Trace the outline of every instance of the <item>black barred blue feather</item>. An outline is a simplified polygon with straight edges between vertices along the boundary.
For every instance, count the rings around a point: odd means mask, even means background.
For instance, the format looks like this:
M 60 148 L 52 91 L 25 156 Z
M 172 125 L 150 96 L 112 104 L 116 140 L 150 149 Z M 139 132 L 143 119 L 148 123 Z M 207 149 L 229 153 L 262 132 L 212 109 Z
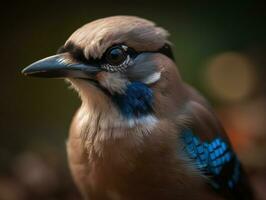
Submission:
M 224 138 L 217 137 L 212 140 L 207 142 L 202 140 L 195 134 L 194 134 L 192 129 L 186 129 L 182 130 L 182 137 L 184 144 L 184 150 L 193 161 L 197 169 L 198 169 L 209 178 L 209 184 L 217 191 L 227 190 L 228 191 L 234 192 L 240 180 L 241 172 L 241 167 L 239 162 L 236 156 Z

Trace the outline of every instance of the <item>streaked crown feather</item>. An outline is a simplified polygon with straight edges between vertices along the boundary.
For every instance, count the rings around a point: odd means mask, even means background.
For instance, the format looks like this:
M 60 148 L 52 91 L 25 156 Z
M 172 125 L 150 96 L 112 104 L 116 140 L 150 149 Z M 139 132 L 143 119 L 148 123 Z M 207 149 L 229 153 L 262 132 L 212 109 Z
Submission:
M 73 43 L 82 49 L 84 54 L 87 59 L 91 57 L 94 58 L 100 58 L 106 50 L 110 47 L 115 44 L 124 44 L 138 51 L 155 51 L 162 47 L 165 43 L 169 43 L 167 40 L 168 32 L 162 28 L 157 26 L 152 22 L 148 20 L 141 18 L 133 16 L 114 16 L 100 19 L 87 24 L 83 26 L 74 32 L 67 41 L 66 44 Z

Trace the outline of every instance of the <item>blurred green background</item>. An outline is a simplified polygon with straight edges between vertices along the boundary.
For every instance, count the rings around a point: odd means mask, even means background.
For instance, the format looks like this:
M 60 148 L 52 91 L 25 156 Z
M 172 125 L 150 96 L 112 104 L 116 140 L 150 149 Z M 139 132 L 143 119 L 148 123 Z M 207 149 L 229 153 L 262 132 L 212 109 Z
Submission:
M 149 19 L 168 30 L 171 34 L 170 39 L 174 45 L 174 51 L 178 65 L 184 79 L 199 90 L 209 99 L 228 132 L 234 146 L 251 177 L 252 183 L 259 199 L 266 199 L 264 195 L 266 186 L 266 88 L 265 80 L 266 70 L 266 7 L 263 1 L 196 1 L 192 3 L 183 0 L 174 2 L 168 1 L 153 2 L 133 0 L 129 1 L 88 1 L 29 1 L 5 2 L 1 3 L 1 42 L 0 51 L 1 71 L 0 86 L 1 102 L 0 129 L 1 133 L 0 146 L 0 200 L 54 199 L 81 199 L 70 177 L 66 159 L 65 144 L 71 119 L 80 102 L 75 93 L 67 88 L 66 84 L 61 80 L 38 79 L 23 77 L 20 73 L 21 69 L 36 60 L 54 54 L 72 32 L 82 25 L 95 19 L 115 15 L 135 15 Z

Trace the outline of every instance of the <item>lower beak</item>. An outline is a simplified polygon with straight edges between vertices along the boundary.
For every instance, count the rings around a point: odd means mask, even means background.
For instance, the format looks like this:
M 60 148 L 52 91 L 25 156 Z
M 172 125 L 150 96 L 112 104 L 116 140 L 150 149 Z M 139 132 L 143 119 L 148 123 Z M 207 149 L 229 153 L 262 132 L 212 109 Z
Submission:
M 96 74 L 99 70 L 100 68 L 96 66 L 87 64 L 73 62 L 69 57 L 70 55 L 67 53 L 61 53 L 63 54 L 59 54 L 45 58 L 36 62 L 35 62 L 22 70 L 22 74 L 29 76 L 41 77 L 50 78 L 63 78 L 67 77 L 80 78 L 85 78 L 92 79 Z

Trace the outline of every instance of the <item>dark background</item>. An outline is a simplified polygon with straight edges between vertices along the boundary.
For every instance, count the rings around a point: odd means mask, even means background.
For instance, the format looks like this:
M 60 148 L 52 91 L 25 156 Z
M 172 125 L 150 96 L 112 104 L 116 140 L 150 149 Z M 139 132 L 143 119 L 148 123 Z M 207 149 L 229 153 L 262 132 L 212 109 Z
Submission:
M 99 18 L 114 15 L 135 15 L 149 19 L 167 29 L 171 34 L 170 39 L 175 46 L 174 51 L 180 70 L 184 79 L 198 89 L 209 99 L 228 132 L 233 145 L 250 176 L 254 188 L 259 199 L 265 199 L 266 177 L 266 86 L 265 82 L 266 68 L 266 8 L 264 2 L 254 1 L 196 1 L 192 3 L 183 0 L 174 2 L 166 1 L 155 2 L 141 1 L 88 1 L 33 1 L 1 2 L 0 61 L 0 109 L 0 200 L 52 199 L 80 199 L 75 187 L 72 182 L 67 165 L 65 149 L 65 144 L 71 119 L 80 102 L 75 93 L 67 89 L 67 85 L 61 80 L 54 80 L 38 79 L 23 77 L 20 73 L 21 69 L 36 60 L 54 54 L 59 46 L 63 44 L 70 34 L 83 24 Z

